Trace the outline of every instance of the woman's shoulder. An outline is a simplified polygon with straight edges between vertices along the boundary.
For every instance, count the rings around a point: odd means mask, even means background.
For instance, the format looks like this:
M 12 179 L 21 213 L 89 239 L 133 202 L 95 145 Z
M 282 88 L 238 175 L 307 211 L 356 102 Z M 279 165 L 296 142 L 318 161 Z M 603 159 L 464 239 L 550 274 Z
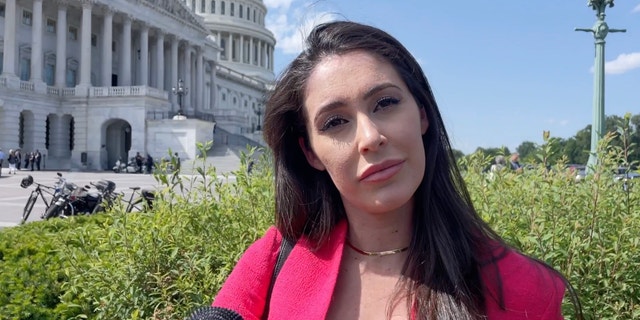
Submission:
M 258 318 L 264 308 L 265 303 L 264 299 L 270 281 L 282 236 L 275 227 L 270 227 L 263 236 L 248 247 L 239 260 L 233 269 L 231 273 L 214 299 L 213 306 L 234 310 L 246 319 Z
M 565 283 L 561 275 L 550 267 L 538 261 L 509 248 L 502 248 L 494 258 L 494 262 L 484 265 L 481 270 L 482 277 L 486 287 L 486 298 L 487 313 L 490 319 L 502 318 L 517 319 L 562 319 L 561 306 L 565 290 Z

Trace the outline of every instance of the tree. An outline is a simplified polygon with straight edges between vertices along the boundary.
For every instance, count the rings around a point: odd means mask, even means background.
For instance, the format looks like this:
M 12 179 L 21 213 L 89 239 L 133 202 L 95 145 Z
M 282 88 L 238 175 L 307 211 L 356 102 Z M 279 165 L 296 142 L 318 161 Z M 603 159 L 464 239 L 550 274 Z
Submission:
M 456 161 L 457 161 L 465 156 L 463 152 L 457 149 L 452 149 L 452 152 Z
M 526 163 L 534 162 L 533 161 L 534 157 L 535 150 L 536 152 L 537 147 L 535 143 L 530 141 L 523 141 L 516 149 L 516 150 L 520 156 L 521 162 Z

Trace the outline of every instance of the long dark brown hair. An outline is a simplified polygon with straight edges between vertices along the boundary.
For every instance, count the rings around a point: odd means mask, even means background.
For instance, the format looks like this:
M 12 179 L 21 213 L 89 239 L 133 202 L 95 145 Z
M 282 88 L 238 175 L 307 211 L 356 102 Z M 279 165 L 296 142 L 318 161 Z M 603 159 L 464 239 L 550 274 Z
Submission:
M 419 107 L 425 110 L 429 124 L 428 130 L 422 137 L 426 158 L 424 177 L 416 192 L 413 219 L 413 232 L 408 259 L 404 266 L 402 283 L 409 291 L 409 308 L 415 308 L 417 319 L 480 319 L 485 317 L 485 306 L 484 286 L 479 269 L 481 265 L 496 264 L 496 248 L 506 247 L 502 240 L 477 214 L 455 161 L 445 127 L 429 84 L 418 62 L 399 41 L 380 29 L 352 22 L 339 21 L 318 25 L 308 36 L 305 50 L 285 69 L 267 100 L 264 122 L 264 138 L 274 155 L 276 199 L 276 226 L 286 238 L 295 239 L 304 235 L 321 245 L 327 238 L 332 229 L 345 215 L 341 197 L 327 172 L 316 170 L 308 164 L 298 142 L 301 136 L 308 143 L 308 136 L 303 108 L 304 95 L 308 77 L 318 63 L 326 56 L 343 54 L 357 50 L 365 51 L 382 58 L 393 66 L 409 89 Z M 492 268 L 494 275 L 489 277 L 497 282 L 493 287 L 501 287 L 497 268 Z M 503 299 L 498 291 L 498 303 L 503 307 Z

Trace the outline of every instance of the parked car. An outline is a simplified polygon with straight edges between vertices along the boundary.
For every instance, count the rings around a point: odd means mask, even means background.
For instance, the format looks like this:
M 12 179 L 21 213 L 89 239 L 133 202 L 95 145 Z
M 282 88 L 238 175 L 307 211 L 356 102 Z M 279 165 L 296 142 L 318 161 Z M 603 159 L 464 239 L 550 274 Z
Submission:
M 617 181 L 625 180 L 640 179 L 640 173 L 631 169 L 627 167 L 619 167 L 615 173 L 614 179 Z
M 583 180 L 586 176 L 586 165 L 576 164 L 569 164 L 565 167 L 576 176 L 575 177 L 575 181 L 579 181 Z

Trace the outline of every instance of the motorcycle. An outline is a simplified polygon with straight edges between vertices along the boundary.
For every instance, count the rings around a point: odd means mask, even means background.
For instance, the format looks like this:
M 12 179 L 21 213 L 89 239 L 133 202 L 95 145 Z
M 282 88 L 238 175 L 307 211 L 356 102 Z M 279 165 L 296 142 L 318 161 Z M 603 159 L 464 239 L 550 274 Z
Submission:
M 78 188 L 75 184 L 69 182 L 65 179 L 59 171 L 57 174 L 58 178 L 58 182 L 54 183 L 54 191 L 50 206 L 49 206 L 45 212 L 41 217 L 43 219 L 48 219 L 52 217 L 57 216 L 64 210 L 74 211 L 68 200 L 69 196 Z
M 66 217 L 83 214 L 94 214 L 100 212 L 105 211 L 105 207 L 111 206 L 117 197 L 115 194 L 115 182 L 107 180 L 101 180 L 96 183 L 90 183 L 94 188 L 90 186 L 79 187 L 74 184 L 66 182 L 68 191 L 60 193 L 54 204 L 48 208 L 43 218 L 48 219 L 56 217 Z
M 122 173 L 120 172 L 129 173 L 135 173 L 139 171 L 139 168 L 136 163 L 134 157 L 132 157 L 129 161 L 128 163 L 122 162 L 120 159 L 116 161 L 115 166 L 111 169 L 116 173 Z

